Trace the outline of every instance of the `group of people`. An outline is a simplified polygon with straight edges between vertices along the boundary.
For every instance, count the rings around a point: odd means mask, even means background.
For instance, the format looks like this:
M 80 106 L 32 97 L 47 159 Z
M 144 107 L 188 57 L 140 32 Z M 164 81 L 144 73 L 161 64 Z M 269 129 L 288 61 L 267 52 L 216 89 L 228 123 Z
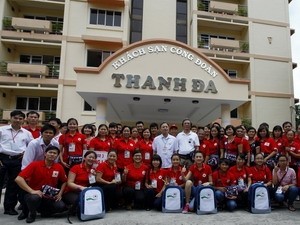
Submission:
M 290 211 L 295 211 L 294 202 L 299 194 L 300 182 L 300 126 L 294 131 L 290 122 L 286 122 L 282 125 L 275 126 L 270 135 L 270 129 L 267 123 L 261 124 L 257 130 L 253 127 L 246 128 L 242 125 L 237 127 L 229 125 L 224 128 L 217 123 L 202 127 L 193 126 L 189 119 L 183 119 L 182 124 L 182 131 L 178 131 L 177 125 L 164 122 L 159 125 L 152 122 L 149 127 L 145 127 L 143 122 L 139 121 L 132 127 L 111 122 L 108 126 L 104 124 L 100 124 L 97 131 L 95 126 L 91 124 L 85 124 L 80 131 L 78 121 L 74 118 L 70 118 L 64 125 L 59 118 L 52 118 L 42 128 L 38 126 L 39 113 L 32 111 L 27 114 L 27 125 L 23 126 L 25 115 L 22 111 L 11 111 L 11 124 L 0 127 L 0 189 L 5 183 L 6 187 L 4 202 L 4 214 L 17 215 L 15 208 L 19 200 L 22 207 L 22 212 L 18 217 L 19 221 L 25 219 L 27 223 L 34 223 L 37 213 L 46 217 L 69 208 L 75 210 L 80 192 L 91 186 L 100 186 L 103 190 L 106 210 L 109 211 L 121 206 L 129 210 L 136 208 L 149 210 L 153 209 L 161 210 L 162 206 L 164 189 L 169 185 L 175 185 L 181 187 L 185 194 L 185 205 L 182 212 L 187 213 L 193 211 L 192 200 L 195 196 L 196 187 L 200 185 L 214 187 L 219 208 L 226 208 L 231 212 L 240 205 L 245 208 L 248 203 L 248 189 L 253 183 L 261 182 L 268 188 L 270 196 L 274 198 L 279 204 L 285 204 Z M 235 195 L 230 190 L 234 185 L 238 190 Z

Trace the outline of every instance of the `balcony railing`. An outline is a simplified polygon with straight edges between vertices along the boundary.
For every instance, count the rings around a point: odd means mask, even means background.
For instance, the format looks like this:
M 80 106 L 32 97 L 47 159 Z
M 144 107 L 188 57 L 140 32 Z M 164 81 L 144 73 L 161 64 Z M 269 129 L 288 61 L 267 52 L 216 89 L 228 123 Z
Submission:
M 217 38 L 203 38 L 203 37 L 198 39 L 198 48 L 203 48 L 207 49 L 220 51 L 237 52 L 248 53 L 249 51 L 249 43 L 244 41 L 236 40 L 225 39 Z
M 2 21 L 3 25 L 3 30 L 19 31 L 24 32 L 31 32 L 36 33 L 34 32 L 40 33 L 49 34 L 62 34 L 63 26 L 63 22 L 57 21 L 42 20 L 30 19 L 23 18 L 17 17 L 4 17 Z
M 205 11 L 215 13 L 228 14 L 233 15 L 237 15 L 246 17 L 248 13 L 247 12 L 247 6 L 245 5 L 236 4 L 232 3 L 228 3 L 219 1 L 206 1 L 198 0 L 198 10 L 201 11 Z
M 59 65 L 55 64 L 49 64 L 45 65 L 41 64 L 36 64 L 16 63 L 10 63 L 12 62 L 7 63 L 3 61 L 1 62 L 0 63 L 0 74 L 3 76 L 8 76 L 10 75 L 18 77 L 39 78 L 52 78 L 57 79 L 59 76 Z

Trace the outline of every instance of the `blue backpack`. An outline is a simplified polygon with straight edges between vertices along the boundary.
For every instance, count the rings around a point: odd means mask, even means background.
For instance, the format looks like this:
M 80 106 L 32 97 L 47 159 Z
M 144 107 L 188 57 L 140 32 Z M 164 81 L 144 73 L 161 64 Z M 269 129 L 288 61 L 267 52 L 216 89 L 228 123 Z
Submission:
M 162 212 L 167 213 L 165 212 L 170 212 L 181 213 L 183 209 L 184 201 L 184 193 L 182 188 L 178 186 L 172 186 L 170 185 L 166 187 L 163 193 L 162 200 Z
M 261 214 L 270 213 L 271 211 L 271 207 L 270 202 L 268 189 L 261 183 L 253 183 L 249 188 L 248 194 L 249 206 L 250 212 L 256 214 Z
M 213 214 L 217 213 L 217 204 L 215 196 L 215 191 L 213 187 L 209 186 L 198 186 L 196 190 L 196 193 L 194 207 L 195 210 L 198 215 L 209 214 Z

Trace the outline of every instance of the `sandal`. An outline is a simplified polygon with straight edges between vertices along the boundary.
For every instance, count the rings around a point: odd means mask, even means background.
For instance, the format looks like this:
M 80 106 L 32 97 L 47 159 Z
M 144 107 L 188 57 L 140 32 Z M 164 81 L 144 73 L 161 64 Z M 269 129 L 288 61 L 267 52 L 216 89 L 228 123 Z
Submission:
M 293 205 L 289 205 L 288 208 L 288 210 L 292 211 L 296 211 L 296 210 Z

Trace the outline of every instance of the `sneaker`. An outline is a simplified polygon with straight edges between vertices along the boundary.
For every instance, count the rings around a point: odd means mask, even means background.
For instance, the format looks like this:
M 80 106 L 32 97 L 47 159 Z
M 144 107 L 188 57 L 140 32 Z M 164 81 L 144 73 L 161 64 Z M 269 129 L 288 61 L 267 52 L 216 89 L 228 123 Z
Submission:
M 184 207 L 182 211 L 183 214 L 185 214 L 189 212 L 189 203 L 187 203 Z

